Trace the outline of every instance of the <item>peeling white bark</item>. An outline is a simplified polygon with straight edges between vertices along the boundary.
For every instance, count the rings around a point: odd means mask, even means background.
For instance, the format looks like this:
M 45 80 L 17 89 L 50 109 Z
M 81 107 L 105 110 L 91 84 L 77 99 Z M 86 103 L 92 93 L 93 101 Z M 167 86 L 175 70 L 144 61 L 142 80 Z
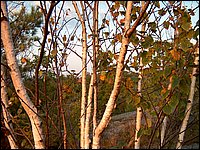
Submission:
M 127 37 L 125 37 L 126 32 L 130 27 L 131 16 L 131 12 L 133 1 L 128 1 L 127 3 L 127 7 L 125 19 L 125 33 L 122 40 L 122 45 L 121 47 L 119 56 L 117 65 L 116 74 L 113 90 L 112 91 L 109 100 L 108 100 L 106 108 L 102 118 L 100 122 L 95 130 L 93 137 L 93 141 L 92 146 L 93 149 L 99 149 L 100 147 L 100 141 L 101 135 L 104 130 L 107 126 L 111 118 L 111 114 L 115 106 L 115 102 L 119 93 L 121 81 L 123 68 L 124 66 L 124 60 L 129 42 L 129 38 Z
M 8 99 L 7 92 L 7 87 L 5 81 L 6 78 L 5 73 L 5 69 L 3 65 L 1 65 L 1 93 L 2 109 L 3 115 L 5 127 L 9 130 L 9 135 L 7 137 L 10 144 L 11 149 L 18 149 L 18 147 L 16 143 L 16 140 L 13 128 L 12 122 L 11 115 L 9 111 Z M 0 58 L 3 60 L 3 57 Z
M 179 134 L 178 143 L 177 141 L 176 149 L 181 149 L 182 147 L 183 142 L 184 138 L 185 132 L 188 122 L 192 107 L 194 94 L 195 90 L 196 77 L 197 67 L 195 67 L 194 69 L 193 67 L 192 77 L 191 81 L 190 92 L 189 96 L 188 101 L 185 112 L 185 116 L 182 123 Z M 194 62 L 195 66 L 198 66 L 199 64 L 199 45 L 196 49 L 195 55 L 195 59 Z
M 37 149 L 43 149 L 45 148 L 44 144 L 44 140 L 42 128 L 42 123 L 38 115 L 37 109 L 32 102 L 29 97 L 26 91 L 24 84 L 23 84 L 20 72 L 15 55 L 15 53 L 12 38 L 10 30 L 10 27 L 8 19 L 8 15 L 5 1 L 1 1 L 1 8 L 5 17 L 5 19 L 3 20 L 1 20 L 1 37 L 4 47 L 6 55 L 7 63 L 11 70 L 10 73 L 14 87 L 15 87 L 16 92 L 20 98 L 20 101 L 30 120 L 32 128 L 33 136 L 36 150 Z
M 91 109 L 92 102 L 93 86 L 93 76 L 92 74 L 90 83 L 89 87 L 88 98 L 86 112 L 85 128 L 85 149 L 89 149 L 90 142 L 89 133 L 90 125 Z
M 80 127 L 81 132 L 80 135 L 80 145 L 81 149 L 84 149 L 85 147 L 85 116 L 86 108 L 85 110 L 86 100 L 86 78 L 87 68 L 86 64 L 87 54 L 87 38 L 85 22 L 84 7 L 82 3 L 82 1 L 80 1 L 81 6 L 83 15 L 81 16 L 80 12 L 75 1 L 72 2 L 77 14 L 79 19 L 80 19 L 82 27 L 82 59 L 82 90 L 81 107 L 81 115 L 80 122 L 81 126 Z
M 142 109 L 141 107 L 137 107 L 136 121 L 136 125 L 135 140 L 135 149 L 140 149 L 140 137 L 138 137 L 138 133 L 141 127 L 142 113 Z M 139 75 L 138 78 L 139 78 L 138 85 L 138 95 L 140 99 L 142 95 L 141 93 L 142 87 L 141 89 L 142 85 L 142 74 L 143 66 L 142 57 L 140 57 Z M 145 3 L 144 1 L 143 1 L 141 1 L 141 12 L 144 7 Z M 141 31 L 145 31 L 145 24 L 143 21 Z M 143 48 L 142 51 L 139 53 L 142 53 L 143 52 Z

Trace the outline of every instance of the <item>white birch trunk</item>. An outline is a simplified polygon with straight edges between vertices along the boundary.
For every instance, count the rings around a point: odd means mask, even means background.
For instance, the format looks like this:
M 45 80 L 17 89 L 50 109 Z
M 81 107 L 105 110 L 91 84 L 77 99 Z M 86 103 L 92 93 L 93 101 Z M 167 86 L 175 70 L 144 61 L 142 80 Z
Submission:
M 165 116 L 162 124 L 161 133 L 161 148 L 163 145 L 165 134 L 167 124 L 168 118 L 169 117 Z
M 16 92 L 20 98 L 20 101 L 29 118 L 31 123 L 34 141 L 35 147 L 37 149 L 43 149 L 45 148 L 44 144 L 44 140 L 41 121 L 38 115 L 37 108 L 34 106 L 27 93 L 24 85 L 22 81 L 21 75 L 19 69 L 15 55 L 13 43 L 11 34 L 10 29 L 8 18 L 7 10 L 5 1 L 1 1 L 1 8 L 3 12 L 4 16 L 5 19 L 1 20 L 1 37 L 4 47 L 6 55 L 7 63 L 11 70 L 10 73 L 14 87 L 15 87 Z
M 82 90 L 81 107 L 81 112 L 80 121 L 81 127 L 80 125 L 81 130 L 80 137 L 80 145 L 81 149 L 84 149 L 85 147 L 85 117 L 85 113 L 86 97 L 86 78 L 87 68 L 86 64 L 87 54 L 87 40 L 86 29 L 85 22 L 84 7 L 81 0 L 80 4 L 81 3 L 82 12 L 83 14 L 83 18 L 81 15 L 77 6 L 76 2 L 74 1 L 72 2 L 77 14 L 79 19 L 80 19 L 82 26 L 82 45 L 83 43 L 82 50 Z
M 161 146 L 160 144 L 161 148 L 162 148 L 164 141 L 165 133 L 167 124 L 168 118 L 169 117 L 165 116 L 162 124 L 161 131 Z M 168 87 L 168 91 L 171 91 L 172 87 L 172 75 L 169 80 L 170 80 L 169 83 Z M 178 28 L 177 26 L 174 32 L 174 38 L 177 38 L 179 34 L 178 29 Z M 175 50 L 177 46 L 175 42 L 174 46 L 174 50 Z
M 89 149 L 90 141 L 89 135 L 90 125 L 91 108 L 92 102 L 93 86 L 93 85 L 93 76 L 92 74 L 90 83 L 89 88 L 88 98 L 86 112 L 85 128 L 85 147 L 83 148 L 88 149 Z
M 136 121 L 136 125 L 135 140 L 135 149 L 140 149 L 140 137 L 138 137 L 138 133 L 141 127 L 142 113 L 142 109 L 141 107 L 137 107 Z M 140 61 L 139 74 L 138 79 L 139 77 L 138 86 L 138 95 L 140 99 L 142 95 L 141 93 L 142 79 L 142 72 L 143 68 L 142 57 L 140 57 Z M 141 31 L 145 31 L 145 24 L 143 21 Z M 143 0 L 141 3 L 141 11 L 144 7 L 145 3 Z M 142 49 L 140 53 L 144 52 L 143 51 L 143 49 Z
M 18 147 L 16 143 L 16 140 L 13 128 L 12 122 L 11 115 L 8 109 L 9 109 L 8 100 L 7 91 L 7 87 L 5 81 L 6 78 L 5 73 L 5 69 L 3 65 L 1 65 L 1 98 L 3 117 L 4 122 L 5 126 L 9 131 L 9 135 L 7 135 L 7 136 L 11 149 L 18 149 Z M 3 59 L 2 56 L 1 59 Z
M 186 128 L 187 126 L 191 111 L 192 107 L 194 94 L 195 90 L 196 77 L 197 67 L 194 67 L 193 69 L 191 83 L 190 89 L 190 93 L 189 96 L 188 101 L 185 112 L 185 116 L 182 123 L 179 134 L 178 141 L 176 147 L 176 149 L 181 149 L 182 147 L 183 142 Z M 198 66 L 199 64 L 199 45 L 196 49 L 195 55 L 195 59 L 194 62 L 195 66 Z
M 98 37 L 99 39 L 98 30 L 98 13 L 99 1 L 95 1 L 94 8 L 94 17 L 93 21 L 94 25 L 94 34 L 98 35 L 96 37 L 95 35 L 94 41 L 94 45 L 93 50 L 94 48 L 93 61 L 93 84 L 94 92 L 93 111 L 93 134 L 95 130 L 97 125 L 97 121 L 96 117 L 97 111 L 97 106 L 98 94 L 97 81 L 96 64 L 96 57 L 98 56 L 99 46 L 99 42 Z
M 92 146 L 93 149 L 99 149 L 100 147 L 100 141 L 101 135 L 104 130 L 107 126 L 111 118 L 111 114 L 116 104 L 115 103 L 116 100 L 119 93 L 120 85 L 121 83 L 122 73 L 124 65 L 124 60 L 129 42 L 129 38 L 124 35 L 126 35 L 126 31 L 130 28 L 131 14 L 131 12 L 133 1 L 128 1 L 127 3 L 127 7 L 125 19 L 125 27 L 124 25 L 125 30 L 125 34 L 123 35 L 122 44 L 118 60 L 116 72 L 116 75 L 113 89 L 110 96 L 109 100 L 108 100 L 106 108 L 102 118 L 99 124 L 95 130 L 93 137 L 93 141 Z

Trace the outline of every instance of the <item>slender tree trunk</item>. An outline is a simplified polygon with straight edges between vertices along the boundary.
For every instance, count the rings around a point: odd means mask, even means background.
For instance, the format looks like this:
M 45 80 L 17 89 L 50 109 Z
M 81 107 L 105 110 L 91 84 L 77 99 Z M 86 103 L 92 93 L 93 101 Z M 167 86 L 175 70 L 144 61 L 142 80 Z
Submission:
M 161 138 L 160 141 L 161 139 L 160 144 L 160 148 L 162 148 L 164 141 L 165 134 L 167 125 L 168 118 L 169 117 L 165 116 L 162 123 L 161 131 L 160 136 L 161 134 Z M 171 92 L 172 86 L 172 74 L 169 79 L 169 83 L 168 88 L 167 90 Z
M 89 86 L 88 99 L 86 110 L 86 114 L 85 127 L 85 147 L 83 148 L 88 149 L 89 149 L 90 141 L 89 135 L 90 125 L 91 108 L 92 102 L 92 100 L 93 96 L 92 98 L 93 90 L 93 76 L 92 74 L 90 84 Z
M 96 115 L 97 113 L 97 108 L 98 94 L 98 90 L 97 90 L 98 88 L 97 81 L 96 64 L 96 58 L 98 54 L 99 48 L 99 42 L 98 37 L 99 37 L 98 32 L 98 9 L 99 1 L 95 1 L 94 8 L 93 22 L 94 24 L 94 34 L 96 35 L 98 35 L 94 37 L 94 41 L 93 54 L 93 84 L 94 92 L 93 113 L 93 134 L 97 125 Z
M 176 146 L 176 149 L 181 149 L 182 147 L 183 142 L 184 138 L 185 132 L 188 122 L 192 107 L 194 94 L 195 90 L 196 77 L 197 69 L 198 65 L 199 67 L 199 44 L 198 47 L 196 49 L 195 54 L 195 58 L 194 63 L 196 67 L 193 68 L 192 77 L 191 81 L 190 92 L 189 96 L 188 101 L 185 112 L 185 116 L 182 123 L 179 134 L 178 142 Z
M 163 120 L 162 126 L 161 129 L 161 148 L 163 146 L 165 134 L 166 129 L 167 125 L 168 118 L 166 115 Z
M 111 94 L 106 107 L 105 111 L 101 120 L 99 124 L 96 128 L 93 137 L 93 143 L 92 148 L 95 149 L 99 149 L 100 147 L 100 141 L 101 135 L 104 130 L 107 126 L 111 118 L 111 114 L 116 104 L 115 102 L 119 93 L 121 83 L 122 73 L 124 66 L 124 61 L 128 46 L 129 42 L 129 38 L 126 35 L 127 30 L 130 28 L 131 14 L 131 12 L 133 1 L 128 1 L 127 3 L 127 7 L 125 19 L 125 34 L 123 35 L 122 44 L 119 56 L 117 65 L 116 74 L 114 85 L 114 87 Z
M 136 125 L 135 140 L 135 149 L 139 149 L 140 147 L 140 136 L 139 138 L 138 133 L 141 127 L 142 113 L 142 109 L 141 107 L 137 107 L 136 120 Z M 138 86 L 138 95 L 141 100 L 142 95 L 141 92 L 142 87 L 141 89 L 142 85 L 142 76 L 143 68 L 142 57 L 140 57 L 139 60 L 139 74 L 138 79 L 139 77 Z M 145 2 L 143 1 L 141 1 L 141 12 L 142 10 L 143 9 L 144 9 Z M 143 21 L 141 31 L 143 31 L 144 33 L 145 29 L 145 25 L 146 25 Z M 140 53 L 140 55 L 143 51 L 143 48 Z
M 11 34 L 10 29 L 10 27 L 8 19 L 8 15 L 5 1 L 1 1 L 1 6 L 2 12 L 4 16 L 2 17 L 5 19 L 1 19 L 1 39 L 2 39 L 6 55 L 8 65 L 10 68 L 10 72 L 13 84 L 15 88 L 16 92 L 20 98 L 20 101 L 28 116 L 30 120 L 32 128 L 33 136 L 36 150 L 37 149 L 43 149 L 45 148 L 44 144 L 44 140 L 42 128 L 42 123 L 38 115 L 37 109 L 32 102 L 29 97 L 27 93 L 24 85 L 22 81 L 22 78 L 20 72 L 15 55 L 13 43 Z
M 161 142 L 160 140 L 161 144 L 160 142 L 161 149 L 162 148 L 164 141 L 165 133 L 167 124 L 168 118 L 166 115 L 163 120 L 162 126 L 161 129 Z M 177 25 L 174 31 L 174 37 L 175 39 L 178 38 L 179 32 L 178 31 L 178 27 Z M 172 75 L 169 80 L 170 80 L 169 83 L 168 87 L 168 91 L 170 91 L 171 93 L 172 87 Z M 175 43 L 173 47 L 175 51 L 176 48 L 177 50 L 177 44 Z
M 11 115 L 9 111 L 8 99 L 7 92 L 7 87 L 5 81 L 6 81 L 5 68 L 2 64 L 1 66 L 1 101 L 3 116 L 4 123 L 6 128 L 9 130 L 9 134 L 7 136 L 8 140 L 10 144 L 11 149 L 18 149 L 18 147 L 16 143 L 16 139 L 13 128 L 12 120 Z M 5 59 L 2 56 L 1 60 Z
M 86 90 L 86 78 L 87 68 L 86 64 L 87 54 L 87 38 L 85 22 L 84 7 L 81 0 L 80 4 L 81 3 L 82 12 L 83 14 L 83 18 L 81 15 L 77 6 L 76 2 L 74 1 L 72 2 L 77 14 L 79 19 L 80 19 L 82 26 L 82 57 L 82 90 L 81 107 L 81 108 L 80 125 L 81 123 L 80 131 L 81 129 L 80 138 L 80 145 L 81 149 L 84 149 L 85 145 L 85 137 L 84 139 L 85 133 L 85 115 L 86 95 L 87 97 Z

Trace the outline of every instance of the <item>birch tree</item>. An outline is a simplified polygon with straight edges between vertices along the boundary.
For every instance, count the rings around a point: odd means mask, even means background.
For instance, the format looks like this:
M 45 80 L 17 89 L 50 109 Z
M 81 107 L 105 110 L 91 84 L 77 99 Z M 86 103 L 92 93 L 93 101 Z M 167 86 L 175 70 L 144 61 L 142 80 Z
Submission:
M 5 1 L 1 1 L 1 5 L 2 13 L 1 11 L 2 16 L 1 23 L 1 37 L 4 47 L 6 55 L 7 62 L 9 67 L 10 67 L 10 73 L 14 87 L 15 87 L 16 92 L 20 98 L 20 100 L 21 104 L 29 117 L 31 124 L 33 135 L 34 140 L 35 148 L 42 149 L 44 149 L 44 140 L 42 127 L 42 123 L 37 111 L 37 109 L 32 102 L 29 97 L 24 86 L 19 69 L 15 55 L 15 53 L 12 38 L 10 30 L 10 26 L 9 24 L 7 8 L 6 3 Z
M 9 132 L 9 134 L 7 136 L 8 140 L 10 144 L 11 149 L 18 149 L 17 141 L 15 135 L 13 128 L 12 119 L 12 117 L 9 110 L 8 99 L 7 92 L 6 77 L 5 72 L 5 68 L 2 64 L 1 66 L 1 101 L 3 116 L 4 123 L 6 128 Z M 2 55 L 1 60 L 2 62 L 1 63 L 3 64 L 3 58 L 4 60 L 3 56 L 5 55 L 1 54 Z
M 80 128 L 81 131 L 80 136 L 80 145 L 81 149 L 84 149 L 85 145 L 85 137 L 84 139 L 85 133 L 85 113 L 86 107 L 85 109 L 86 101 L 86 78 L 87 68 L 86 64 L 87 54 L 87 38 L 85 22 L 85 18 L 83 2 L 81 0 L 80 2 L 82 10 L 82 16 L 77 6 L 77 4 L 74 0 L 72 3 L 73 3 L 75 9 L 79 19 L 80 19 L 82 27 L 82 45 L 83 43 L 82 50 L 82 93 L 81 104 L 81 108 L 80 125 L 81 123 Z
M 146 3 L 143 10 L 140 15 L 137 19 L 132 27 L 130 27 L 131 17 L 131 13 L 133 2 L 134 1 L 128 1 L 127 4 L 125 17 L 124 32 L 122 40 L 122 43 L 118 60 L 117 61 L 117 66 L 116 73 L 113 90 L 112 91 L 109 99 L 107 103 L 106 108 L 104 112 L 103 116 L 100 122 L 96 128 L 94 132 L 93 139 L 92 148 L 97 149 L 101 148 L 100 147 L 100 140 L 102 132 L 104 131 L 108 124 L 111 118 L 112 111 L 113 111 L 116 105 L 116 100 L 118 96 L 121 84 L 122 74 L 124 67 L 124 61 L 127 50 L 129 43 L 129 39 L 132 34 L 135 30 L 144 14 L 148 6 L 149 2 Z
M 135 131 L 136 129 L 135 134 L 135 149 L 139 149 L 140 147 L 140 136 L 138 136 L 138 133 L 141 127 L 142 113 L 142 107 L 138 106 L 136 112 L 137 112 L 136 115 L 136 127 Z M 139 78 L 138 85 L 138 92 L 137 90 L 139 98 L 139 100 L 142 96 L 141 92 L 142 82 L 142 72 L 143 68 L 142 57 L 140 57 L 139 60 L 139 71 L 138 75 L 139 73 L 138 78 Z M 143 33 L 143 37 L 144 35 L 145 28 L 145 24 L 143 21 L 142 26 L 141 32 L 142 31 Z M 145 2 L 143 0 L 141 3 L 141 11 L 143 10 L 145 5 L 144 6 Z M 140 55 L 143 51 L 143 48 L 140 53 Z M 143 40 L 142 38 L 141 40 Z
M 163 120 L 162 126 L 161 129 L 161 147 L 162 147 L 164 142 L 165 132 L 167 126 L 168 118 L 166 115 Z M 177 39 L 179 35 L 178 32 L 178 28 L 177 24 L 176 24 L 174 32 L 174 39 Z M 172 76 L 170 76 L 168 88 L 167 90 L 171 92 L 172 92 Z M 175 41 L 173 48 L 175 50 L 177 48 L 177 44 Z M 181 1 L 180 4 L 181 6 Z
M 197 68 L 199 65 L 199 45 L 198 45 L 194 54 L 195 57 L 194 62 L 195 67 L 193 68 L 191 81 L 190 90 L 188 101 L 185 112 L 185 116 L 182 122 L 182 123 L 179 134 L 178 141 L 176 147 L 176 149 L 181 149 L 182 147 L 183 142 L 186 128 L 187 128 L 187 126 L 191 112 L 193 101 L 194 94 L 195 90 L 196 76 L 197 72 Z

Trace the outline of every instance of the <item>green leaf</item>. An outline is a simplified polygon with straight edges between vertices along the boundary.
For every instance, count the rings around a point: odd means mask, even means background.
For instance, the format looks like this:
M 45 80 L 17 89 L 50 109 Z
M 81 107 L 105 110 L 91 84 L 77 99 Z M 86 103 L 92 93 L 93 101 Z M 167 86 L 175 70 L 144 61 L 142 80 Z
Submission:
M 140 97 L 136 95 L 136 96 L 133 97 L 134 104 L 137 105 L 140 103 Z
M 153 42 L 153 38 L 149 35 L 150 36 L 145 37 L 145 41 L 140 44 L 144 47 L 142 48 L 145 48 L 146 49 L 150 47 Z
M 150 22 L 149 21 L 148 26 L 151 30 L 152 32 L 156 32 L 156 23 L 154 22 Z
M 162 99 L 166 99 L 168 96 L 169 95 L 169 91 L 168 90 L 162 95 Z
M 165 68 L 163 72 L 163 75 L 166 79 L 171 73 L 171 68 L 167 67 L 168 68 Z
M 181 38 L 180 45 L 181 49 L 186 52 L 191 45 L 190 40 L 189 40 L 185 38 L 183 38 L 182 40 Z
M 155 6 L 159 8 L 160 8 L 160 4 L 159 1 L 155 1 Z
M 164 16 L 166 13 L 167 12 L 163 10 L 165 9 L 160 9 L 158 12 L 159 15 Z
M 172 79 L 172 89 L 173 89 L 177 86 L 178 86 L 180 81 L 178 76 L 173 76 Z
M 187 32 L 187 36 L 189 39 L 193 38 L 193 37 L 195 33 L 196 32 L 192 29 L 193 30 L 189 30 L 188 34 Z
M 146 128 L 148 129 L 144 129 L 144 132 L 143 130 L 144 135 L 151 135 L 152 129 L 153 128 Z
M 170 25 L 169 21 L 164 21 L 163 23 L 163 27 L 168 30 L 169 29 L 169 25 Z
M 147 53 L 147 51 L 143 51 L 141 54 L 141 57 L 144 58 L 146 57 Z
M 131 41 L 134 46 L 137 46 L 139 44 L 139 40 L 137 36 L 132 36 Z
M 181 79 L 180 82 L 179 87 L 180 91 L 186 94 L 189 94 L 189 89 L 190 91 L 189 86 L 188 84 L 187 84 L 185 79 Z
M 191 23 L 190 22 L 186 22 L 182 24 L 181 23 L 181 27 L 186 31 L 189 31 L 191 27 Z
M 163 109 L 163 111 L 166 115 L 170 115 L 173 111 L 172 107 L 168 104 L 166 104 Z
M 152 44 L 154 40 L 153 40 L 152 36 L 148 35 L 149 36 L 145 37 L 145 41 L 146 41 L 150 44 Z
M 177 94 L 175 94 L 171 97 L 171 101 L 170 99 L 169 104 L 172 110 L 173 113 L 175 109 L 179 102 L 179 98 L 178 98 Z
M 178 10 L 174 9 L 173 8 L 174 15 L 176 16 L 180 15 L 179 14 Z

